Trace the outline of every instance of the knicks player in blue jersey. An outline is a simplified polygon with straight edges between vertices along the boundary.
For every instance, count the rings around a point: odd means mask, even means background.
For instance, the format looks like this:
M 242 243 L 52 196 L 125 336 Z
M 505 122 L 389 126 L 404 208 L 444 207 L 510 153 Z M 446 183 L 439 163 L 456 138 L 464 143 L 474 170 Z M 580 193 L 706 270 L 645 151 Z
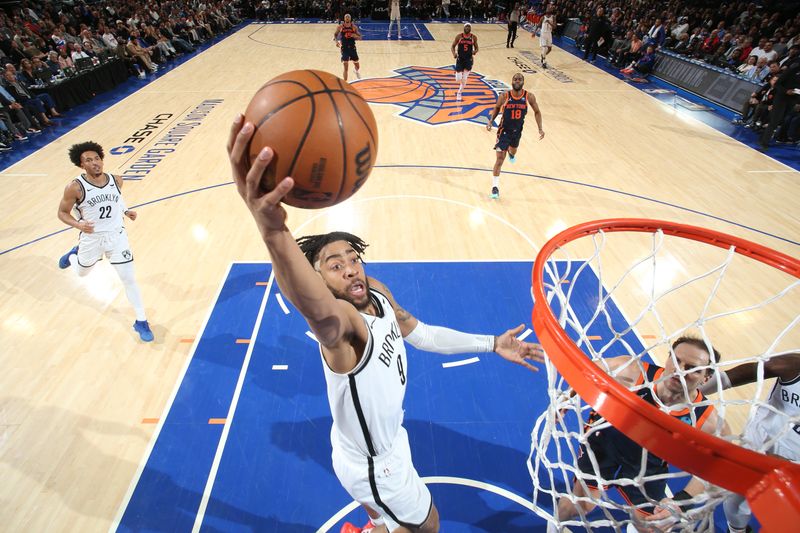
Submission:
M 147 320 L 141 294 L 135 278 L 132 255 L 124 223 L 124 217 L 135 220 L 138 213 L 126 208 L 122 195 L 123 180 L 103 171 L 104 151 L 98 143 L 84 142 L 72 146 L 69 151 L 70 161 L 84 171 L 67 184 L 58 209 L 58 217 L 62 222 L 79 230 L 79 243 L 59 260 L 59 268 L 64 269 L 72 268 L 80 277 L 86 276 L 97 262 L 105 256 L 117 272 L 125 288 L 126 294 L 135 311 L 136 317 L 133 328 L 144 342 L 153 341 L 154 337 Z M 77 210 L 79 218 L 72 216 L 73 209 Z
M 529 105 L 533 109 L 539 132 L 539 140 L 544 139 L 545 133 L 542 128 L 542 116 L 535 97 L 531 92 L 523 90 L 524 77 L 520 72 L 512 77 L 512 90 L 501 94 L 491 114 L 486 130 L 491 131 L 495 119 L 502 109 L 502 116 L 495 145 L 496 159 L 493 170 L 493 178 L 490 198 L 499 199 L 499 178 L 501 169 L 507 153 L 511 162 L 515 162 L 515 157 L 520 140 L 527 111 Z
M 366 275 L 362 259 L 366 244 L 358 237 L 342 232 L 308 236 L 295 240 L 286 225 L 287 213 L 280 202 L 295 184 L 291 178 L 285 178 L 269 193 L 259 186 L 274 153 L 265 147 L 250 165 L 247 150 L 255 128 L 239 114 L 232 127 L 227 147 L 237 189 L 251 212 L 271 258 L 274 275 L 283 295 L 295 305 L 317 338 L 333 422 L 331 431 L 332 459 L 335 474 L 348 493 L 366 509 L 371 521 L 363 530 L 347 524 L 341 531 L 406 532 L 436 533 L 439 529 L 439 517 L 430 493 L 413 466 L 408 436 L 402 425 L 404 395 L 413 364 L 406 356 L 406 342 L 421 350 L 442 353 L 495 352 L 505 359 L 535 370 L 528 361 L 542 361 L 544 354 L 538 345 L 522 342 L 517 337 L 525 325 L 506 331 L 498 336 L 470 334 L 423 323 L 399 305 L 386 285 Z
M 661 520 L 681 512 L 680 502 L 696 497 L 704 491 L 703 482 L 693 476 L 683 489 L 670 498 L 666 497 L 667 479 L 657 477 L 668 473 L 668 464 L 642 447 L 605 421 L 598 413 L 592 410 L 586 422 L 586 444 L 581 445 L 577 466 L 582 474 L 573 484 L 572 494 L 581 499 L 574 502 L 563 496 L 558 501 L 556 518 L 562 522 L 590 512 L 600 497 L 600 491 L 594 476 L 599 476 L 604 484 L 614 486 L 630 505 L 636 506 L 636 513 L 645 521 Z M 628 356 L 615 357 L 603 359 L 611 375 L 645 401 L 658 407 L 672 416 L 707 433 L 723 436 L 731 434 L 730 428 L 700 391 L 700 387 L 712 378 L 712 365 L 719 362 L 720 356 L 718 350 L 708 347 L 702 338 L 683 336 L 675 340 L 663 368 Z M 640 484 L 630 482 L 641 475 L 650 478 Z M 548 533 L 554 533 L 559 529 L 553 524 L 548 522 Z M 598 471 L 594 468 L 592 457 L 596 460 Z
M 343 66 L 343 78 L 346 82 L 348 78 L 348 70 L 349 62 L 353 61 L 356 78 L 360 79 L 360 64 L 358 54 L 356 48 L 356 40 L 362 38 L 358 28 L 352 21 L 350 14 L 345 14 L 343 23 L 338 26 L 335 32 L 333 40 L 341 50 L 341 59 Z
M 465 23 L 463 32 L 456 36 L 452 44 L 451 49 L 454 59 L 456 59 L 455 70 L 455 79 L 459 84 L 459 88 L 457 92 L 456 100 L 460 101 L 462 97 L 462 92 L 466 85 L 469 74 L 473 67 L 473 59 L 479 50 L 477 36 L 471 32 L 471 24 Z

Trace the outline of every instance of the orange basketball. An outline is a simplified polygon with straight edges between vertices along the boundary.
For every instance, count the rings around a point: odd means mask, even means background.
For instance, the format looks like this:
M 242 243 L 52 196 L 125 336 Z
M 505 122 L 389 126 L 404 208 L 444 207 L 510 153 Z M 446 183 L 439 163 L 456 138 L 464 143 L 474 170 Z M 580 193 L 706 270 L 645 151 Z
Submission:
M 255 129 L 248 152 L 251 162 L 265 145 L 272 148 L 275 154 L 266 172 L 261 185 L 264 190 L 272 190 L 286 175 L 295 179 L 295 186 L 283 200 L 287 204 L 301 208 L 324 208 L 343 201 L 351 196 L 364 184 L 372 169 L 377 156 L 378 134 L 374 115 L 362 96 L 345 81 L 330 73 L 313 70 L 300 70 L 285 73 L 269 81 L 256 92 L 245 112 L 245 120 L 254 123 Z
M 354 82 L 353 86 L 364 98 L 367 102 L 384 103 L 408 103 L 428 98 L 432 96 L 435 92 L 434 88 L 427 83 L 417 80 L 413 80 L 398 78 L 385 78 L 381 79 L 368 79 Z

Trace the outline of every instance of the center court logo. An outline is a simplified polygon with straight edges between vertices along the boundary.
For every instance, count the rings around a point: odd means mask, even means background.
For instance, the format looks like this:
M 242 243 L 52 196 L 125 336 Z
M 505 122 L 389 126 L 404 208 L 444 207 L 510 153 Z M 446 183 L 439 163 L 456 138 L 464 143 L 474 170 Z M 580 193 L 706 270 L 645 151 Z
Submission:
M 501 81 L 488 79 L 479 73 L 471 72 L 462 94 L 462 101 L 455 101 L 460 82 L 455 81 L 453 66 L 437 67 L 408 66 L 394 71 L 397 75 L 389 77 L 356 80 L 351 83 L 368 102 L 375 104 L 390 104 L 405 108 L 400 116 L 434 126 L 463 122 L 469 122 L 484 126 L 488 123 L 490 114 L 496 103 L 498 93 L 509 90 L 509 86 Z

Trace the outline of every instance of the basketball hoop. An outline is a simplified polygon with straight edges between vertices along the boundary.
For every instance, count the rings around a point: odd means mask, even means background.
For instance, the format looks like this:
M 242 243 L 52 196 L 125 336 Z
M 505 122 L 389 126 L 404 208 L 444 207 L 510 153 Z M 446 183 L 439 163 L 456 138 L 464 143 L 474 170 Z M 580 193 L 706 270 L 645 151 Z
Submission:
M 736 255 L 751 259 L 779 270 L 792 278 L 800 278 L 800 260 L 746 240 L 703 228 L 663 221 L 644 219 L 610 219 L 584 223 L 563 231 L 548 241 L 537 256 L 532 275 L 532 296 L 535 303 L 532 315 L 534 329 L 551 362 L 572 390 L 611 424 L 641 446 L 669 463 L 710 483 L 745 496 L 765 531 L 786 531 L 787 524 L 800 524 L 800 465 L 775 457 L 749 450 L 685 424 L 643 400 L 616 381 L 592 361 L 598 354 L 585 344 L 583 328 L 577 344 L 564 328 L 569 320 L 569 294 L 561 288 L 568 283 L 550 261 L 552 256 L 577 240 L 588 237 L 595 243 L 593 257 L 599 256 L 608 234 L 619 232 L 653 233 L 653 253 L 640 261 L 654 267 L 663 239 L 674 237 L 698 242 L 728 251 L 728 262 Z M 718 286 L 730 263 L 724 264 L 713 272 Z M 558 318 L 550 303 L 555 297 L 561 304 Z M 689 326 L 703 327 L 705 318 L 703 314 Z M 654 295 L 649 301 L 652 308 L 659 300 Z M 793 279 L 786 293 L 798 286 Z M 772 353 L 776 340 L 763 353 Z M 683 285 L 688 285 L 702 276 L 696 276 Z M 601 308 L 605 289 L 600 288 Z M 677 289 L 673 286 L 658 297 Z M 661 329 L 666 340 L 668 329 Z M 555 399 L 551 385 L 551 402 Z M 629 275 L 635 265 L 624 273 Z M 550 378 L 552 386 L 556 378 Z

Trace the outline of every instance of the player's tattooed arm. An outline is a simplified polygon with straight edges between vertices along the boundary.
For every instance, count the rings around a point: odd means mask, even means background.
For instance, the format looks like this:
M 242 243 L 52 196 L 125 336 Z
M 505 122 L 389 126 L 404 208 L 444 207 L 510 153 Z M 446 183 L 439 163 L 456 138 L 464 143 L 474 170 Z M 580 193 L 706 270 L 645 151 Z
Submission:
M 393 309 L 402 333 L 404 337 L 414 329 L 418 323 L 418 319 L 416 318 L 409 312 L 400 306 L 387 286 L 374 278 L 370 277 L 368 279 L 370 286 L 374 288 L 387 297 L 391 304 Z

